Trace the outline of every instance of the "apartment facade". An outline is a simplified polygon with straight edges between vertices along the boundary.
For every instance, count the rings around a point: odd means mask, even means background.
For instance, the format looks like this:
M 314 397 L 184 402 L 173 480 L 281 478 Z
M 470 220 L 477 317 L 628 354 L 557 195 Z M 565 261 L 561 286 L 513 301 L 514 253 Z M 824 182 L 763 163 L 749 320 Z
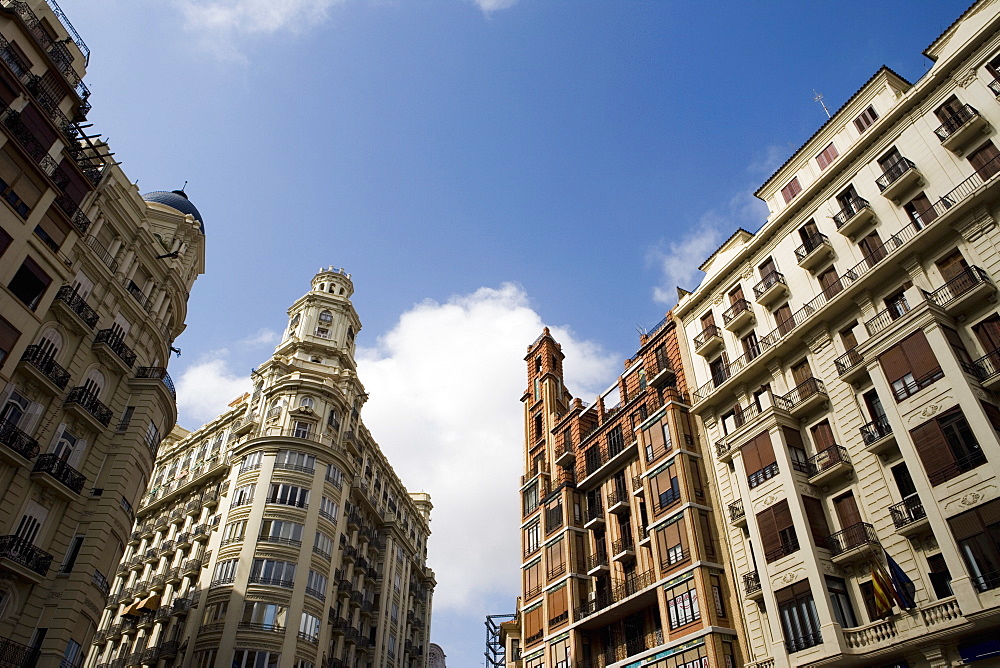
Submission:
M 354 288 L 349 274 L 331 267 L 314 275 L 310 290 L 290 307 L 284 337 L 271 358 L 253 371 L 253 392 L 235 401 L 227 412 L 191 433 L 178 430 L 161 448 L 151 482 L 139 508 L 87 666 L 102 668 L 129 666 L 352 668 L 378 667 L 427 668 L 434 573 L 425 566 L 431 504 L 428 494 L 408 492 L 360 419 L 360 410 L 367 396 L 355 370 L 355 338 L 362 325 L 350 301 Z
M 741 665 L 735 599 L 725 571 L 725 551 L 720 542 L 722 523 L 711 501 L 704 450 L 688 406 L 687 385 L 674 321 L 669 315 L 648 334 L 616 383 L 589 405 L 571 396 L 563 383 L 563 352 L 547 328 L 530 347 L 526 357 L 528 386 L 522 398 L 525 424 L 524 473 L 522 480 L 522 589 L 515 620 L 500 625 L 508 665 L 526 668 L 556 667 L 653 666 L 667 668 L 708 665 L 732 668 Z
M 148 203 L 115 163 L 105 142 L 87 132 L 88 90 L 83 82 L 89 49 L 54 0 L 0 1 L 0 292 L 0 656 L 12 665 L 75 666 L 82 662 L 101 617 L 112 574 L 124 550 L 136 506 L 149 478 L 160 437 L 174 426 L 176 411 L 173 389 L 166 370 L 171 344 L 183 329 L 189 291 L 204 266 L 204 238 L 200 215 L 183 193 L 152 193 Z
M 884 66 L 756 192 L 771 212 L 759 232 L 737 231 L 702 265 L 706 277 L 694 292 L 683 294 L 676 309 L 692 374 L 691 412 L 700 419 L 713 449 L 706 455 L 726 510 L 727 538 L 747 641 L 747 664 L 754 667 L 839 665 L 934 667 L 985 661 L 999 650 L 994 630 L 1000 622 L 1000 419 L 998 329 L 1000 170 L 1000 3 L 975 3 L 924 51 L 934 64 L 914 85 Z

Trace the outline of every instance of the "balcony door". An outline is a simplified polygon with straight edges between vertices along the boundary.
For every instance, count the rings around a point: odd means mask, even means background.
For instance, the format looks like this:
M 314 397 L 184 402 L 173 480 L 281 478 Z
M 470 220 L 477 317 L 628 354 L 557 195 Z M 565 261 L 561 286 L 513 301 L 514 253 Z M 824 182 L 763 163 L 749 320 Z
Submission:
M 989 353 L 1000 349 L 1000 315 L 995 314 L 974 325 L 973 329 L 984 350 Z
M 834 499 L 834 506 L 840 525 L 842 529 L 847 529 L 861 523 L 863 521 L 854 496 L 852 491 Z
M 795 365 L 791 369 L 794 386 L 798 387 L 808 380 L 813 376 L 808 360 L 806 359 Z
M 836 198 L 841 207 L 842 210 L 851 214 L 857 213 L 857 202 L 860 198 L 856 190 L 853 185 L 849 185 L 845 190 L 838 194 Z
M 991 141 L 987 141 L 984 145 L 975 151 L 969 154 L 968 159 L 970 163 L 980 177 L 985 181 L 989 179 L 1000 170 L 1000 152 Z

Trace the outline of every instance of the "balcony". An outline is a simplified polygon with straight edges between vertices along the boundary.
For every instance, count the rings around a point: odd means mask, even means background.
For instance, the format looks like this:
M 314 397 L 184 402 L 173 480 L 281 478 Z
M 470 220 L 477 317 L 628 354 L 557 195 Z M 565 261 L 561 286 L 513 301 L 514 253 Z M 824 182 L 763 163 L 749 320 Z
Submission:
M 742 499 L 728 504 L 728 515 L 730 523 L 735 526 L 745 526 L 747 522 L 746 513 Z
M 48 352 L 37 345 L 29 345 L 23 353 L 20 361 L 24 363 L 26 370 L 39 381 L 42 387 L 48 390 L 52 394 L 57 394 L 66 388 L 70 378 L 69 372 L 59 365 Z
M 786 293 L 788 289 L 784 275 L 778 272 L 771 272 L 758 283 L 754 287 L 755 299 L 757 303 L 764 305 L 770 304 Z
M 895 443 L 895 437 L 887 417 L 883 415 L 861 427 L 860 430 L 863 441 L 867 449 L 873 452 L 879 453 L 884 451 Z
M 847 203 L 841 211 L 834 215 L 833 219 L 839 233 L 852 239 L 861 231 L 876 217 L 869 202 L 861 198 L 856 198 Z
M 23 645 L 7 638 L 0 638 L 0 660 L 4 666 L 19 667 L 35 666 L 38 659 L 39 649 Z
M 36 584 L 40 583 L 46 575 L 52 560 L 52 555 L 38 548 L 31 543 L 14 535 L 0 536 L 0 567 L 13 571 L 27 580 Z
M 796 248 L 795 253 L 798 265 L 802 268 L 810 271 L 814 270 L 827 261 L 833 254 L 833 249 L 827 236 L 823 234 L 819 233 L 808 237 L 803 244 Z
M 834 363 L 840 379 L 846 382 L 851 383 L 866 375 L 868 371 L 865 361 L 862 355 L 857 352 L 857 348 L 852 348 L 843 355 L 837 358 Z
M 39 443 L 8 420 L 0 424 L 0 443 L 6 448 L 0 451 L 16 464 L 23 465 L 24 460 L 31 461 L 39 454 Z
M 745 574 L 742 576 L 744 592 L 749 599 L 759 600 L 763 598 L 763 590 L 758 571 L 755 570 Z
M 858 559 L 867 558 L 873 549 L 879 548 L 878 538 L 871 524 L 860 522 L 828 537 L 827 544 L 831 552 L 831 557 L 835 563 L 843 563 Z
M 651 375 L 649 379 L 649 383 L 653 388 L 661 389 L 675 382 L 676 374 L 666 353 L 662 349 L 655 352 L 655 367 L 648 367 L 647 370 Z
M 575 462 L 575 455 L 572 448 L 561 442 L 556 448 L 555 453 L 555 462 L 557 466 L 566 467 L 573 466 Z
M 927 299 L 954 316 L 965 315 L 971 309 L 993 295 L 996 289 L 986 272 L 977 266 L 970 266 L 936 290 L 927 295 Z
M 777 547 L 764 553 L 765 563 L 771 563 L 796 552 L 801 548 L 797 538 L 793 538 L 786 540 L 782 540 L 781 544 Z
M 722 314 L 724 328 L 729 331 L 734 332 L 740 331 L 747 325 L 753 322 L 755 318 L 751 304 L 745 299 L 741 298 Z
M 966 104 L 945 119 L 941 126 L 935 130 L 935 134 L 941 142 L 941 146 L 961 156 L 963 152 L 963 148 L 977 137 L 989 131 L 989 124 L 983 116 L 974 108 L 970 105 Z
M 756 471 L 748 476 L 748 485 L 750 489 L 756 488 L 765 482 L 777 476 L 779 472 L 779 467 L 777 463 L 772 463 L 762 469 Z
M 85 300 L 80 296 L 72 286 L 64 285 L 56 293 L 53 303 L 53 307 L 59 316 L 61 321 L 77 333 L 85 334 L 93 330 L 99 319 L 97 312 L 87 304 Z
M 723 341 L 721 336 L 721 332 L 717 325 L 710 324 L 694 338 L 694 344 L 695 352 L 704 357 L 708 357 L 712 355 L 723 347 Z
M 631 536 L 613 542 L 611 552 L 613 561 L 620 562 L 627 562 L 635 560 L 635 547 Z
M 785 644 L 787 652 L 790 654 L 801 651 L 819 645 L 823 642 L 819 631 L 792 638 L 786 639 Z
M 176 392 L 175 387 L 166 369 L 161 367 L 137 367 L 134 380 L 156 380 L 160 382 L 176 401 Z
M 122 335 L 117 329 L 105 329 L 98 331 L 94 341 L 93 348 L 98 355 L 106 364 L 117 366 L 124 371 L 132 368 L 137 355 L 125 343 Z
M 787 412 L 793 416 L 797 417 L 807 413 L 816 406 L 829 400 L 823 382 L 814 377 L 810 377 L 784 395 L 773 395 L 774 406 Z
M 836 478 L 841 475 L 851 471 L 853 467 L 846 449 L 842 446 L 834 444 L 812 456 L 806 462 L 807 471 L 810 484 L 820 484 Z
M 628 514 L 630 505 L 628 492 L 623 489 L 615 489 L 607 492 L 607 504 L 608 512 L 618 514 Z
M 589 556 L 587 560 L 587 574 L 591 576 L 597 575 L 601 573 L 609 571 L 609 563 L 606 551 L 602 550 L 598 550 L 595 554 Z
M 922 182 L 922 176 L 912 161 L 902 158 L 885 168 L 884 173 L 875 181 L 881 194 L 898 205 L 903 196 Z
M 977 375 L 982 385 L 988 389 L 993 390 L 1000 387 L 1000 350 L 995 350 L 974 361 L 974 365 L 977 369 Z
M 912 496 L 899 503 L 889 506 L 889 511 L 897 533 L 906 536 L 910 536 L 920 532 L 927 528 L 929 524 L 923 505 L 918 496 Z
M 39 456 L 32 472 L 32 478 L 39 479 L 66 498 L 71 500 L 81 492 L 86 481 L 85 476 L 71 466 L 56 454 L 48 453 Z M 54 480 L 58 485 L 49 482 Z
M 873 336 L 890 326 L 893 322 L 909 312 L 911 308 L 905 297 L 899 297 L 896 301 L 865 322 L 865 328 L 869 335 Z

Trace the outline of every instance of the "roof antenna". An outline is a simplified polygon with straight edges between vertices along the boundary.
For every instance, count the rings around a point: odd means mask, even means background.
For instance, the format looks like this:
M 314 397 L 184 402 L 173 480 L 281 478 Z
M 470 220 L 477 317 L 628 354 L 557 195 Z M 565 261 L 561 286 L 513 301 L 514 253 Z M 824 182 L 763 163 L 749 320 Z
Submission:
M 189 181 L 185 180 L 184 184 L 180 190 L 180 192 L 184 193 L 188 182 Z
M 832 117 L 827 107 L 823 101 L 824 97 L 821 93 L 816 92 L 814 88 L 813 92 L 814 94 L 813 102 L 819 102 L 821 105 L 828 118 L 828 119 Z

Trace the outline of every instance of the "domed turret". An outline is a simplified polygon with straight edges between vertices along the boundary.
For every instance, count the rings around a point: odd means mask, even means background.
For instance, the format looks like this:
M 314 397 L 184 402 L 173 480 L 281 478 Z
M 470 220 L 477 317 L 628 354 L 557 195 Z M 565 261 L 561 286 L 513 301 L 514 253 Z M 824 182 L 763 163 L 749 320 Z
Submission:
M 175 190 L 171 191 L 155 191 L 147 193 L 141 197 L 144 201 L 162 204 L 172 208 L 184 214 L 190 214 L 193 218 L 199 222 L 201 231 L 204 235 L 204 222 L 200 213 L 183 190 Z

